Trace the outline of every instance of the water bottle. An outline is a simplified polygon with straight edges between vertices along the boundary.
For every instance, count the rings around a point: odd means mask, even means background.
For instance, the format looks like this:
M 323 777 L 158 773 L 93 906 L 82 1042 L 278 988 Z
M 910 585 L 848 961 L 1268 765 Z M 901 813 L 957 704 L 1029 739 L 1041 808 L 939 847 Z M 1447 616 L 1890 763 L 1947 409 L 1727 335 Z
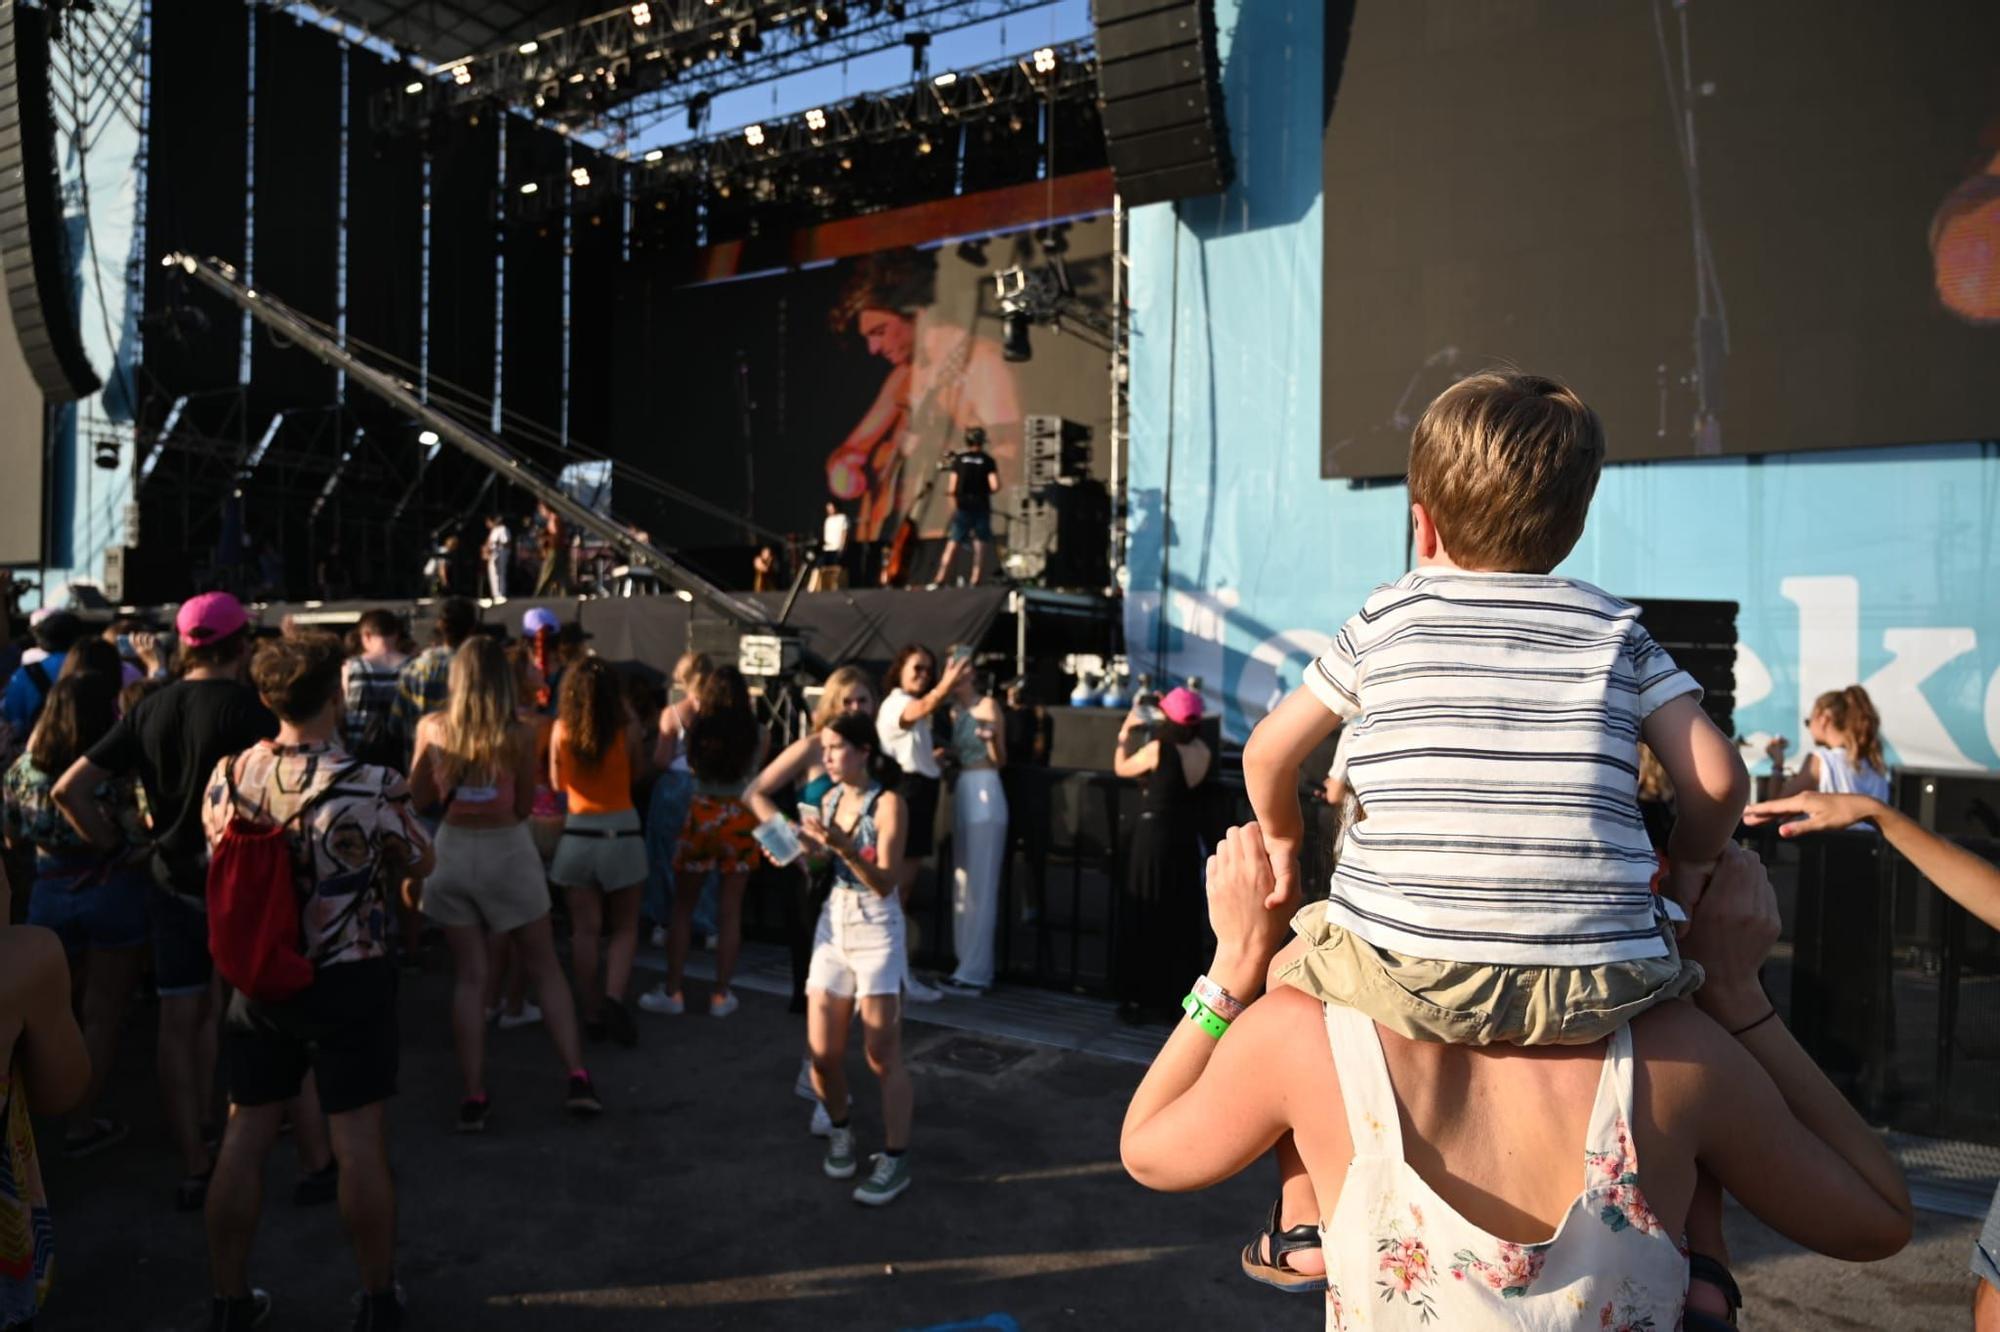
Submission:
M 792 863 L 803 853 L 803 846 L 790 822 L 780 814 L 761 822 L 753 831 L 753 836 L 774 865 L 783 867 Z
M 1127 677 L 1122 672 L 1108 676 L 1099 699 L 1099 705 L 1106 708 L 1122 709 L 1128 706 L 1131 700 L 1126 688 Z

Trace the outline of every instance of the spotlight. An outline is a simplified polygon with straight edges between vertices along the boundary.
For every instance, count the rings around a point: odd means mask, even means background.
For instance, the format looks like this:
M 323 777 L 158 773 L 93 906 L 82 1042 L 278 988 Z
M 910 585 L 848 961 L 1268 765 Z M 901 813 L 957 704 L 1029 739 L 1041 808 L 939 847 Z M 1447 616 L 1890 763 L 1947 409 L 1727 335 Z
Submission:
M 916 146 L 916 152 L 920 155 L 929 155 L 933 150 L 933 145 L 927 136 L 920 136 Z
M 649 25 L 653 20 L 653 15 L 650 3 L 641 2 L 632 6 L 630 13 L 631 20 L 635 27 L 643 27 Z
M 1029 334 L 1030 321 L 1027 313 L 1015 312 L 1002 315 L 1003 346 L 1002 351 L 1004 360 L 1008 362 L 1024 362 L 1033 358 Z
M 591 176 L 586 167 L 577 166 L 569 173 L 574 186 L 579 188 L 588 187 L 591 182 Z
M 940 88 L 949 87 L 956 83 L 958 78 L 957 73 L 948 71 L 935 76 L 933 80 L 934 85 Z
M 425 84 L 421 81 L 413 81 L 404 88 L 405 93 L 409 95 L 416 95 L 421 94 L 424 90 Z
M 825 111 L 821 108 L 812 108 L 805 112 L 805 121 L 808 128 L 815 133 L 821 132 L 826 129 L 828 121 Z
M 530 40 L 520 44 L 517 48 L 517 52 L 522 55 L 531 55 L 536 53 L 539 49 L 538 41 Z
M 420 432 L 418 436 L 418 442 L 423 445 L 428 446 L 436 445 L 439 441 L 439 435 L 434 431 L 427 429 Z
M 747 144 L 752 147 L 761 147 L 766 141 L 765 132 L 761 124 L 752 124 L 747 126 L 744 132 Z
M 852 169 L 853 163 L 851 157 L 844 155 L 839 160 L 839 166 L 842 171 L 848 171 Z
M 740 62 L 745 59 L 747 55 L 759 53 L 763 50 L 763 42 L 755 21 L 747 21 L 732 28 L 729 37 L 730 51 L 732 58 Z
M 119 445 L 117 440 L 112 438 L 101 438 L 95 442 L 93 450 L 93 464 L 101 469 L 114 470 L 119 466 Z
M 533 182 L 528 182 L 523 184 L 519 188 L 519 192 L 523 195 L 532 195 L 538 192 L 539 187 L 537 183 Z
M 462 63 L 453 67 L 452 76 L 454 83 L 460 86 L 466 86 L 472 83 L 473 79 L 472 69 L 469 64 Z
M 585 80 L 586 76 L 583 72 L 579 71 L 570 75 L 567 81 L 572 84 L 582 84 Z
M 1053 48 L 1046 47 L 1035 50 L 1032 57 L 1034 69 L 1036 73 L 1045 75 L 1053 73 L 1057 67 L 1057 55 Z
M 643 160 L 648 163 L 656 163 L 662 160 L 665 155 L 663 149 L 654 149 L 647 152 L 644 156 Z

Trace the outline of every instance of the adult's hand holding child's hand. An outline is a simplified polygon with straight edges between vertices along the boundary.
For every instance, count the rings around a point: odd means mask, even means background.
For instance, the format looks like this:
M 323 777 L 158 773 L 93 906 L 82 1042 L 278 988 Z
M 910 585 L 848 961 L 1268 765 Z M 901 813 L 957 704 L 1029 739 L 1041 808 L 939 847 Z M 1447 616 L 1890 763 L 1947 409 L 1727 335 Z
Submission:
M 1697 1004 L 1731 1031 L 1766 1014 L 1771 1006 L 1758 978 L 1759 969 L 1780 935 L 1781 923 L 1775 893 L 1761 860 L 1752 852 L 1733 845 L 1724 849 L 1680 946 L 1683 956 L 1701 964 L 1708 975 L 1705 984 L 1696 994 Z
M 1289 936 L 1290 919 L 1297 904 L 1296 884 L 1288 895 L 1279 887 L 1273 871 L 1273 856 L 1255 823 L 1232 828 L 1207 863 L 1207 892 L 1210 924 L 1218 940 L 1218 957 L 1230 956 L 1262 969 Z

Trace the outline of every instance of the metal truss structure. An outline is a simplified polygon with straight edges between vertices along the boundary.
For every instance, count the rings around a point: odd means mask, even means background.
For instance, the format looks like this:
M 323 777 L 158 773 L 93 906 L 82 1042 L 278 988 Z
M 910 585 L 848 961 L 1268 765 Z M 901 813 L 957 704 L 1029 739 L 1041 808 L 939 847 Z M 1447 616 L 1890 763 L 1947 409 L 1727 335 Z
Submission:
M 920 74 L 931 35 L 1046 6 L 1051 0 L 743 0 L 642 0 L 507 47 L 438 64 L 429 76 L 414 75 L 405 91 L 385 93 L 370 110 L 375 126 L 389 130 L 413 128 L 441 112 L 497 99 L 569 128 L 602 130 L 618 147 L 684 108 L 697 120 L 712 95 L 907 45 Z
M 1096 70 L 1090 43 L 1073 43 L 978 69 L 942 75 L 890 92 L 870 94 L 671 149 L 652 152 L 634 166 L 632 188 L 637 198 L 667 195 L 687 187 L 722 190 L 748 181 L 761 201 L 818 189 L 795 169 L 810 162 L 847 162 L 841 150 L 857 144 L 914 141 L 921 152 L 937 137 L 967 125 L 1029 114 L 1040 104 L 1089 99 L 1095 96 Z

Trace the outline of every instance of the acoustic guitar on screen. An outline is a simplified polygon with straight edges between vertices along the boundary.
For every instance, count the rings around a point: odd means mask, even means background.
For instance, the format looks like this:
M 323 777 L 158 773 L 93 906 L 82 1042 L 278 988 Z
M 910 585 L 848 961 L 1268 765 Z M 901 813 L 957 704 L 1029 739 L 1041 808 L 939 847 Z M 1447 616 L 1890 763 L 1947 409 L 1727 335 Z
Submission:
M 911 457 L 930 439 L 945 440 L 955 426 L 954 414 L 946 405 L 964 384 L 977 335 L 969 329 L 942 361 L 918 402 L 911 403 L 909 390 L 914 376 L 910 365 L 895 366 L 884 388 L 894 396 L 878 427 L 860 436 L 838 451 L 828 462 L 828 487 L 838 500 L 860 500 L 855 532 L 858 540 L 893 539 L 892 526 L 917 506 L 903 507 L 906 476 Z

